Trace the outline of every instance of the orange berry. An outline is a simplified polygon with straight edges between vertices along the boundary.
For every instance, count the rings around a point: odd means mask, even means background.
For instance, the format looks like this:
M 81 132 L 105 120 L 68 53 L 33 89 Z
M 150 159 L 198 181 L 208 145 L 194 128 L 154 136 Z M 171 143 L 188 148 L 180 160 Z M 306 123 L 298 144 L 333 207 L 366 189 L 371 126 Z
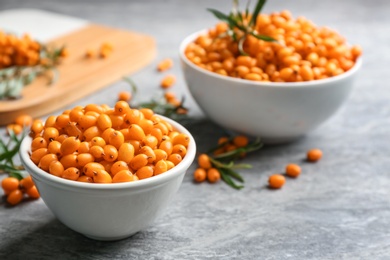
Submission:
M 121 91 L 118 95 L 118 100 L 121 101 L 125 101 L 127 102 L 131 100 L 132 96 L 131 92 L 127 91 Z
M 168 58 L 167 58 L 163 60 L 157 65 L 157 69 L 160 71 L 164 71 L 170 69 L 173 65 L 173 60 Z
M 26 190 L 26 194 L 31 198 L 36 199 L 40 198 L 40 195 L 38 190 L 36 186 L 35 185 Z
M 206 180 L 206 176 L 207 176 L 206 170 L 202 168 L 199 168 L 194 171 L 194 180 L 197 182 L 202 182 Z
M 144 166 L 140 168 L 136 171 L 137 178 L 138 177 L 141 181 L 141 179 L 145 179 L 153 176 L 153 167 L 149 166 Z
M 207 170 L 207 179 L 210 183 L 214 183 L 220 180 L 221 176 L 219 171 L 215 168 L 211 168 Z
M 291 177 L 295 177 L 294 178 L 299 176 L 301 172 L 301 167 L 296 164 L 288 164 L 285 171 L 287 176 Z
M 21 180 L 20 181 L 20 187 L 25 190 L 29 189 L 30 188 L 35 185 L 32 179 L 31 175 L 28 175 L 28 176 L 24 178 Z
M 200 156 L 199 154 L 198 160 L 198 164 L 201 168 L 206 169 L 206 170 L 211 168 L 212 166 L 209 156 L 206 154 L 201 154 Z
M 161 87 L 165 89 L 172 87 L 172 86 L 176 81 L 176 77 L 173 75 L 168 75 L 164 77 L 161 82 Z
M 22 201 L 23 197 L 23 192 L 20 190 L 19 189 L 15 189 L 8 194 L 7 198 L 7 202 L 12 205 L 16 205 Z
M 5 190 L 12 191 L 18 189 L 19 185 L 19 180 L 17 178 L 11 177 L 7 177 L 3 179 L 1 183 L 3 189 Z
M 19 115 L 15 120 L 15 123 L 23 127 L 26 126 L 28 126 L 32 125 L 33 119 L 31 116 L 26 114 L 21 114 L 23 115 Z
M 322 151 L 319 149 L 312 149 L 307 152 L 307 160 L 311 162 L 315 162 L 321 159 L 322 155 Z
M 138 177 L 136 175 L 132 174 L 132 172 L 128 170 L 122 170 L 118 172 L 117 172 L 113 178 L 112 181 L 114 183 L 126 182 L 130 182 L 138 180 Z
M 249 141 L 247 137 L 245 136 L 241 136 L 241 135 L 239 136 L 235 136 L 233 139 L 233 144 L 237 147 L 244 147 L 248 145 Z
M 285 177 L 283 175 L 279 174 L 275 174 L 270 176 L 268 181 L 269 183 L 269 187 L 275 189 L 280 189 L 285 183 Z

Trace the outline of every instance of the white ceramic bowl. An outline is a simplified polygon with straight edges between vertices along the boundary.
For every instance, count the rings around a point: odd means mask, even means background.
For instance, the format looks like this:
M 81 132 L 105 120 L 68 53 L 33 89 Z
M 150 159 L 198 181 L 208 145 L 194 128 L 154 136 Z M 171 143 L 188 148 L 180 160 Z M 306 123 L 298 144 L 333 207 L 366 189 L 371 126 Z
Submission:
M 358 70 L 362 62 L 360 58 L 349 71 L 338 76 L 326 79 L 307 82 L 297 82 L 291 83 L 257 82 L 225 76 L 210 72 L 197 66 L 187 59 L 184 53 L 187 45 L 195 40 L 198 35 L 206 33 L 201 31 L 189 36 L 183 40 L 180 46 L 180 56 L 183 72 L 190 92 L 207 116 L 220 125 L 231 130 L 253 136 L 260 136 L 265 143 L 278 143 L 290 141 L 299 138 L 317 127 L 335 113 L 348 97 Z
M 186 171 L 194 160 L 196 149 L 194 139 L 188 131 L 181 125 L 167 118 L 162 117 L 167 121 L 177 130 L 188 135 L 190 140 L 186 156 L 178 165 L 163 174 L 139 181 L 127 183 L 99 184 L 77 182 L 56 177 L 38 168 L 30 159 L 30 152 L 31 138 L 27 137 L 23 140 L 20 150 L 21 161 L 26 169 L 31 175 L 39 191 L 42 198 L 48 207 L 61 222 L 73 230 L 93 239 L 100 240 L 116 240 L 126 238 L 147 227 L 163 210 L 171 200 L 181 184 Z

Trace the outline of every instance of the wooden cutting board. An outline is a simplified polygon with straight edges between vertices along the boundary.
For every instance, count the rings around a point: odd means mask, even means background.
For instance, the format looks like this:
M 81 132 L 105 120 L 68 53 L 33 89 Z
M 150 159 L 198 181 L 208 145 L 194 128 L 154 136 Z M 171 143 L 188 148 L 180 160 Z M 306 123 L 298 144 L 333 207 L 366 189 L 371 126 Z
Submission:
M 154 39 L 149 36 L 129 31 L 117 29 L 95 24 L 86 24 L 80 28 L 50 41 L 49 44 L 54 44 L 57 46 L 65 45 L 69 51 L 69 55 L 58 67 L 60 78 L 52 85 L 47 85 L 47 78 L 43 77 L 39 77 L 32 83 L 24 88 L 22 94 L 22 98 L 16 100 L 0 101 L 0 125 L 10 124 L 18 115 L 26 113 L 34 117 L 39 117 L 50 113 L 57 110 L 114 82 L 144 67 L 155 57 L 156 51 L 156 45 Z M 102 43 L 107 42 L 112 43 L 113 49 L 112 54 L 105 59 L 97 57 L 88 59 L 84 57 L 87 49 L 93 49 L 97 52 Z

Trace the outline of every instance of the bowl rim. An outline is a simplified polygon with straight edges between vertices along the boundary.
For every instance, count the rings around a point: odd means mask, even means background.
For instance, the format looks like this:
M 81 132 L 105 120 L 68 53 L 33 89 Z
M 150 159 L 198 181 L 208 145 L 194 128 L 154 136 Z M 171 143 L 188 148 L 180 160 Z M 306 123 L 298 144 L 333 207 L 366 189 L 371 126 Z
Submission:
M 193 33 L 184 38 L 180 44 L 179 51 L 179 55 L 182 61 L 187 65 L 198 72 L 203 73 L 211 77 L 222 80 L 226 81 L 239 83 L 241 84 L 255 86 L 269 88 L 301 88 L 311 87 L 322 86 L 329 83 L 342 80 L 349 77 L 354 74 L 358 71 L 362 64 L 362 57 L 360 56 L 356 61 L 353 67 L 349 70 L 339 75 L 323 79 L 309 81 L 297 82 L 260 82 L 247 80 L 239 78 L 235 78 L 227 76 L 220 75 L 216 73 L 211 72 L 196 65 L 189 60 L 184 53 L 187 45 L 195 40 L 197 36 L 204 34 L 209 30 L 204 29 Z
M 85 190 L 120 190 L 124 189 L 135 190 L 152 187 L 156 187 L 168 181 L 185 173 L 192 163 L 195 157 L 196 151 L 196 144 L 194 139 L 190 132 L 183 126 L 177 122 L 162 115 L 158 115 L 164 120 L 170 123 L 173 127 L 181 133 L 185 133 L 190 137 L 190 141 L 188 147 L 186 155 L 180 163 L 168 171 L 153 177 L 132 182 L 114 183 L 87 183 L 64 179 L 53 175 L 41 169 L 31 161 L 30 156 L 32 138 L 28 135 L 24 137 L 20 147 L 19 153 L 22 164 L 25 166 L 27 172 L 38 179 L 39 179 L 45 182 L 49 182 L 55 186 L 65 188 Z

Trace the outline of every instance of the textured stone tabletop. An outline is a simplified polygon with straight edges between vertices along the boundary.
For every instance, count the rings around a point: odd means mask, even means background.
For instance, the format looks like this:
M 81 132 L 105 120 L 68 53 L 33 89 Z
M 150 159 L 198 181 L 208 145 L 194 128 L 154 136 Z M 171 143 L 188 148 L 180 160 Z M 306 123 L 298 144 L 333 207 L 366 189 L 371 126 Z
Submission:
M 269 0 L 264 12 L 288 9 L 296 16 L 302 15 L 312 20 L 318 25 L 326 25 L 339 31 L 352 43 L 360 44 L 364 50 L 364 62 L 351 96 L 339 112 L 319 128 L 302 139 L 290 144 L 267 147 L 248 156 L 243 162 L 253 164 L 253 169 L 241 171 L 246 181 L 244 190 L 236 191 L 221 182 L 214 185 L 203 183 L 199 185 L 193 183 L 192 173 L 196 165 L 191 166 L 176 196 L 165 212 L 148 228 L 127 239 L 114 242 L 99 242 L 91 240 L 67 228 L 56 219 L 41 200 L 23 203 L 11 209 L 0 203 L 0 259 L 360 259 L 390 259 L 390 71 L 389 67 L 390 49 L 390 1 L 384 0 L 365 1 L 361 0 L 329 1 L 295 0 Z M 231 5 L 229 0 L 208 1 L 152 0 L 145 1 L 29 0 L 0 0 L 0 10 L 20 8 L 36 8 L 86 19 L 98 23 L 134 30 L 152 35 L 157 40 L 158 54 L 153 63 L 132 77 L 141 87 L 141 98 L 146 100 L 157 87 L 162 76 L 155 71 L 156 63 L 163 58 L 170 57 L 176 62 L 172 72 L 179 77 L 173 91 L 186 95 L 192 116 L 198 118 L 187 126 L 196 139 L 199 151 L 206 151 L 225 131 L 208 121 L 187 93 L 179 66 L 178 49 L 181 40 L 190 33 L 214 24 L 216 20 L 204 9 L 212 7 L 228 11 Z M 288 179 L 283 189 L 275 191 L 266 188 L 267 179 L 270 174 L 282 172 L 285 165 L 290 162 L 300 163 L 304 171 L 297 180 Z M 104 103 L 114 104 L 117 93 L 127 87 L 124 83 L 118 82 L 73 104 Z M 310 164 L 303 162 L 306 150 L 317 146 L 323 150 L 324 156 L 320 163 Z

